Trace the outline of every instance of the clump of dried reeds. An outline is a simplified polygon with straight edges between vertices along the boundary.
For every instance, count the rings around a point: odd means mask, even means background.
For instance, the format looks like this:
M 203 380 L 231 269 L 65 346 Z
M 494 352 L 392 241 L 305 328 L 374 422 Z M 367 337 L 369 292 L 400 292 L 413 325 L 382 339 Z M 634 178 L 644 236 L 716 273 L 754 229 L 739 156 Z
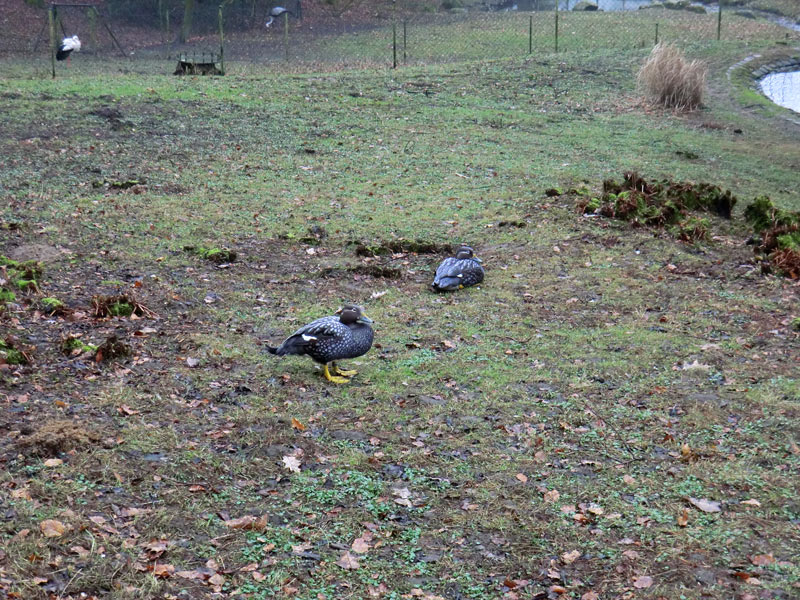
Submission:
M 697 60 L 688 61 L 681 50 L 671 43 L 659 43 L 653 49 L 650 55 L 640 69 L 637 78 L 639 88 L 651 103 L 665 107 L 682 111 L 695 109 L 702 104 L 707 70 L 705 63 Z

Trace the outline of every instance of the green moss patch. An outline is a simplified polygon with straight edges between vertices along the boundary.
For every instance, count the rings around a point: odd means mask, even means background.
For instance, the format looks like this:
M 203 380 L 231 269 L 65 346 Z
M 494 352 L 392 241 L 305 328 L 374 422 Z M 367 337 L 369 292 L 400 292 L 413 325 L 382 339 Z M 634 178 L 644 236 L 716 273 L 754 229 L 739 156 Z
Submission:
M 97 349 L 97 345 L 84 343 L 78 336 L 70 335 L 60 341 L 60 349 L 65 355 L 76 356 L 87 352 L 94 353 Z
M 62 315 L 68 312 L 63 302 L 55 297 L 40 298 L 39 303 L 45 312 L 50 315 Z
M 201 246 L 184 246 L 184 251 L 188 252 L 216 264 L 225 264 L 235 262 L 237 256 L 236 252 L 227 248 L 212 247 L 208 248 Z
M 597 214 L 630 222 L 634 225 L 654 227 L 666 227 L 671 226 L 676 236 L 687 241 L 707 238 L 708 223 L 691 217 L 690 213 L 695 211 L 715 214 L 729 219 L 737 200 L 730 192 L 708 183 L 675 182 L 667 180 L 649 182 L 634 172 L 626 172 L 621 183 L 610 179 L 603 182 L 603 191 L 600 197 L 582 198 L 577 205 L 583 214 Z
M 759 196 L 750 204 L 746 207 L 744 213 L 746 221 L 753 227 L 756 236 L 760 236 L 760 240 L 756 243 L 755 252 L 764 262 L 767 271 L 773 270 L 793 279 L 800 278 L 800 212 L 785 211 L 775 206 L 767 196 Z
M 5 339 L 0 339 L 0 364 L 18 365 L 29 364 L 30 362 L 30 358 L 29 354 L 20 348 L 18 346 L 12 339 L 7 338 Z
M 0 309 L 6 302 L 12 302 L 16 300 L 15 292 L 34 291 L 39 291 L 39 282 L 43 273 L 43 267 L 41 263 L 37 261 L 16 261 L 0 254 Z
M 152 317 L 156 314 L 139 302 L 130 294 L 123 294 L 110 296 L 100 295 L 96 295 L 92 297 L 92 306 L 94 316 L 98 318 L 115 317 L 128 317 L 132 315 Z

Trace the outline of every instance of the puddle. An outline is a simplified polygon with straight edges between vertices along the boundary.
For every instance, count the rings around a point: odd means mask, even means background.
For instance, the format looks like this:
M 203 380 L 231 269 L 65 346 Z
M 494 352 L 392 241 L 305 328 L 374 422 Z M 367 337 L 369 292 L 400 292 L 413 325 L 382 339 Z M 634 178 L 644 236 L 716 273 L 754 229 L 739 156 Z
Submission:
M 765 95 L 776 104 L 794 111 L 800 114 L 800 71 L 793 71 L 791 72 L 781 72 L 771 73 L 762 78 L 759 82 L 760 88 Z

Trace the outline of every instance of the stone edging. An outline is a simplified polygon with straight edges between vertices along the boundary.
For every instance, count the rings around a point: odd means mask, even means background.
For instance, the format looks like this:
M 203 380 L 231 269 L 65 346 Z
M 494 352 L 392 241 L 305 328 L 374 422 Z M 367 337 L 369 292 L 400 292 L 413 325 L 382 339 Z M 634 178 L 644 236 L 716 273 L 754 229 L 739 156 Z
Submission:
M 791 71 L 800 70 L 800 56 L 795 57 L 791 57 L 761 66 L 753 71 L 751 74 L 754 80 L 758 80 L 767 75 L 773 73 L 789 72 Z

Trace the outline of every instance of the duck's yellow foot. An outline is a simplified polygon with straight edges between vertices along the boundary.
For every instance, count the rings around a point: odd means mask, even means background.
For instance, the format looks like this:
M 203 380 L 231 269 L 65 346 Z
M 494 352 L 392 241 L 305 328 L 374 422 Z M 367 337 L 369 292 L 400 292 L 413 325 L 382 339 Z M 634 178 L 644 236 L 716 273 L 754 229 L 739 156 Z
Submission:
M 341 384 L 349 383 L 349 379 L 345 377 L 338 376 L 334 375 L 331 375 L 327 364 L 325 363 L 323 373 L 325 378 L 332 383 Z
M 340 369 L 336 363 L 332 363 L 333 372 L 337 375 L 340 375 L 345 377 L 349 377 L 353 376 L 357 374 L 357 370 L 346 370 Z

